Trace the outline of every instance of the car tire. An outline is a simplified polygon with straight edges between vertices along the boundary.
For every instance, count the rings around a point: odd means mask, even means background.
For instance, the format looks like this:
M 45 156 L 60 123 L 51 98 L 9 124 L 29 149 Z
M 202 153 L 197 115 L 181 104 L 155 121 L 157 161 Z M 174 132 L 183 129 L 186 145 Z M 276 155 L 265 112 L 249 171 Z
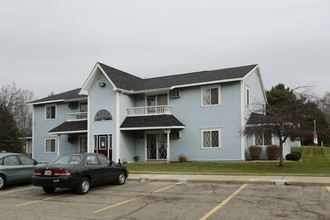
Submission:
M 126 176 L 125 172 L 121 171 L 118 176 L 117 183 L 119 185 L 123 185 L 124 184 L 126 180 Z
M 0 175 L 0 190 L 1 190 L 5 187 L 6 183 L 6 179 L 4 175 Z
M 83 177 L 79 184 L 79 185 L 76 190 L 78 194 L 82 194 L 81 195 L 87 194 L 90 188 L 91 184 L 90 179 L 86 177 Z
M 56 189 L 56 187 L 48 187 L 44 186 L 43 189 L 44 192 L 48 194 L 53 193 Z

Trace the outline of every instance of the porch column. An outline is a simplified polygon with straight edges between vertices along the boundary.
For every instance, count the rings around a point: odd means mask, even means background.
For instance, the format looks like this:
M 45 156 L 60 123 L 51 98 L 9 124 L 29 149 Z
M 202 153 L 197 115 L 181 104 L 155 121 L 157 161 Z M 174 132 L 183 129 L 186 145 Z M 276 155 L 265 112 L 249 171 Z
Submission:
M 60 154 L 60 144 L 61 134 L 58 134 L 57 141 L 58 145 L 57 154 L 58 157 Z
M 167 135 L 167 161 L 169 164 L 170 160 L 170 134 L 171 130 L 170 129 L 166 129 L 165 131 Z

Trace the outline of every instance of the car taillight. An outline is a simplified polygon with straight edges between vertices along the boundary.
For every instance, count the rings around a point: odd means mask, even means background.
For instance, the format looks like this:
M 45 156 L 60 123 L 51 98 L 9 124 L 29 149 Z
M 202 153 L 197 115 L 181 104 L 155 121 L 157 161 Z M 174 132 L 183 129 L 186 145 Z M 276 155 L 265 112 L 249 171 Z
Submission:
M 40 169 L 35 169 L 33 174 L 36 175 L 41 175 L 42 170 Z
M 53 173 L 54 176 L 65 175 L 70 175 L 71 174 L 69 170 L 54 170 Z

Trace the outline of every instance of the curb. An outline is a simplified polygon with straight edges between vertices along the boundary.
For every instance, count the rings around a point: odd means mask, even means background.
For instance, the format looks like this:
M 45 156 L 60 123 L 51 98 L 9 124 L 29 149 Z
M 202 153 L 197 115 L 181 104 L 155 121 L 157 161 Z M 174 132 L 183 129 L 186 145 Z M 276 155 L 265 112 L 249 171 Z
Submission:
M 176 178 L 172 179 L 160 178 L 151 178 L 147 177 L 137 178 L 132 178 L 128 177 L 127 181 L 136 181 L 141 183 L 146 182 L 167 182 L 174 183 L 178 182 L 187 183 L 192 183 L 223 184 L 243 184 L 264 185 L 276 185 L 281 186 L 285 185 L 294 186 L 330 186 L 330 183 L 318 182 L 305 182 L 295 181 L 277 180 L 267 181 L 259 180 L 253 181 L 255 180 L 211 180 L 203 179 L 205 180 L 197 179 L 182 179 Z

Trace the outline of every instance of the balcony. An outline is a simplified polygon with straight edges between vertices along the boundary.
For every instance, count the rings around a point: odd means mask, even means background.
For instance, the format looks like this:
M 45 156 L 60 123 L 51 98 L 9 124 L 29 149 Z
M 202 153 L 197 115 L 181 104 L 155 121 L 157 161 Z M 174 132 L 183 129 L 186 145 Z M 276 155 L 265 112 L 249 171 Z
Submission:
M 143 107 L 136 107 L 127 109 L 127 115 L 130 116 L 139 116 L 154 115 L 171 114 L 172 114 L 171 111 L 172 107 L 168 106 L 147 106 Z
M 76 121 L 83 120 L 87 120 L 88 114 L 87 112 L 79 112 L 75 113 L 67 113 L 67 121 Z

